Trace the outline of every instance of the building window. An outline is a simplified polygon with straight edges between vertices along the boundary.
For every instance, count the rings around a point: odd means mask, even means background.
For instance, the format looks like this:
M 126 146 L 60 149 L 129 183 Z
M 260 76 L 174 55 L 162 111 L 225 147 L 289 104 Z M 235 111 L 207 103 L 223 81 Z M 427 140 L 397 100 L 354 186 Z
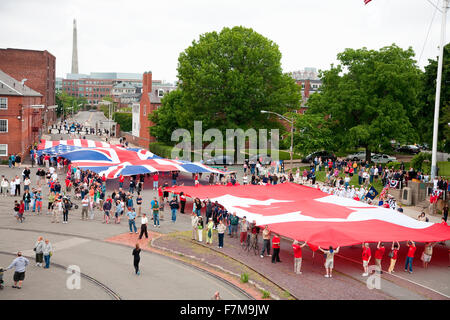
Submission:
M 7 156 L 8 154 L 8 145 L 6 144 L 0 144 L 0 156 Z
M 4 133 L 8 132 L 8 120 L 4 119 L 0 119 L 0 133 Z
M 2 110 L 8 109 L 8 98 L 0 98 L 0 109 L 4 109 Z

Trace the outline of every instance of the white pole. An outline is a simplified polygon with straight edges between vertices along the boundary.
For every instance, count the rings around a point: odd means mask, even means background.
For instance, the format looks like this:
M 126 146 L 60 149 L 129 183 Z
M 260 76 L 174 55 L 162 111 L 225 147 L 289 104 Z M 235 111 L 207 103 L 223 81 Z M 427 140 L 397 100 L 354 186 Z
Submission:
M 448 0 L 443 0 L 442 20 L 441 31 L 440 48 L 440 52 L 438 60 L 438 65 L 436 86 L 435 107 L 433 133 L 432 157 L 431 174 L 432 183 L 437 175 L 437 148 L 438 134 L 439 116 L 440 96 L 442 75 L 443 59 L 444 48 L 445 44 L 446 24 L 446 16 L 448 4 Z

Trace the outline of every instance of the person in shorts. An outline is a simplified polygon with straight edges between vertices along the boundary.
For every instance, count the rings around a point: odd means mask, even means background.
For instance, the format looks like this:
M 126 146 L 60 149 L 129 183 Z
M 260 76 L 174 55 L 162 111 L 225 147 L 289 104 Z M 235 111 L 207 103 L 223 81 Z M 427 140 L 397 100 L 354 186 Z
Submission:
M 14 267 L 15 268 L 15 272 L 13 276 L 14 285 L 12 287 L 14 288 L 21 289 L 23 281 L 24 281 L 26 268 L 28 266 L 29 262 L 28 258 L 23 257 L 21 252 L 17 252 L 17 258 L 15 258 L 12 262 L 5 270 L 5 271 L 10 269 Z
M 424 250 L 422 254 L 421 260 L 423 261 L 423 266 L 426 270 L 428 266 L 428 265 L 431 260 L 433 251 L 433 247 L 437 244 L 437 242 L 433 243 L 431 242 L 427 242 L 425 245 Z
M 324 265 L 326 270 L 326 274 L 325 277 L 330 278 L 332 277 L 332 270 L 334 266 L 334 255 L 339 252 L 340 247 L 337 247 L 335 251 L 331 245 L 328 250 L 325 250 L 320 247 L 317 248 L 324 253 L 326 257 Z

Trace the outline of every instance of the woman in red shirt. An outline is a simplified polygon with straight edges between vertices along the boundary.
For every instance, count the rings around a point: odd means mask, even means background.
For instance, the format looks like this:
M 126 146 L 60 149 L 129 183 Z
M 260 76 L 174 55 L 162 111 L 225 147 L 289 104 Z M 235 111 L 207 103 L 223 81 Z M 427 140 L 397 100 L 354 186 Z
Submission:
M 20 200 L 18 215 L 18 217 L 21 223 L 23 222 L 25 218 L 23 217 L 25 205 L 24 207 L 24 201 L 22 200 Z
M 394 243 L 393 241 L 391 248 L 391 252 L 389 253 L 389 257 L 391 258 L 389 267 L 388 272 L 390 275 L 393 271 L 394 273 L 394 269 L 398 255 L 398 252 L 400 248 L 400 246 L 398 240 L 394 245 Z
M 281 262 L 282 262 L 279 257 L 280 245 L 280 237 L 276 234 L 275 234 L 272 240 L 273 255 L 272 256 L 272 263 Z

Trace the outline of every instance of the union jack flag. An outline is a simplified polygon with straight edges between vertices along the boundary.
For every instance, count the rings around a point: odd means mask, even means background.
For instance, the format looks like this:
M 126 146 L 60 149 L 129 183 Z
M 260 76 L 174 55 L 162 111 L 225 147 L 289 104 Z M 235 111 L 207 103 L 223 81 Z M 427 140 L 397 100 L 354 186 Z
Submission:
M 120 175 L 127 176 L 148 173 L 176 171 L 194 173 L 206 172 L 222 174 L 231 173 L 215 169 L 209 167 L 199 163 L 193 163 L 188 161 L 165 159 L 158 156 L 147 150 L 135 148 L 126 148 L 116 145 L 109 145 L 106 147 L 82 147 L 73 145 L 73 141 L 65 144 L 53 145 L 53 141 L 47 141 L 48 145 L 52 145 L 52 148 L 42 149 L 42 151 L 48 150 L 54 148 L 60 148 L 61 153 L 56 150 L 58 155 L 71 161 L 72 165 L 95 172 L 101 175 L 105 175 L 107 179 L 112 179 L 116 178 Z M 66 151 L 65 147 L 78 148 L 70 151 Z M 92 141 L 87 144 L 93 146 Z

